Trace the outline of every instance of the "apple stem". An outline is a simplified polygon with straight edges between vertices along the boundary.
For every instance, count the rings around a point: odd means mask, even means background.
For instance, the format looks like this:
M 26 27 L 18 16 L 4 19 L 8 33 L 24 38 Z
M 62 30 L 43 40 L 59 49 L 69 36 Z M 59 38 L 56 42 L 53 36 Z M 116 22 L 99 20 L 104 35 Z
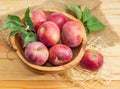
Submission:
M 40 49 L 40 47 L 37 47 L 36 50 L 39 51 Z

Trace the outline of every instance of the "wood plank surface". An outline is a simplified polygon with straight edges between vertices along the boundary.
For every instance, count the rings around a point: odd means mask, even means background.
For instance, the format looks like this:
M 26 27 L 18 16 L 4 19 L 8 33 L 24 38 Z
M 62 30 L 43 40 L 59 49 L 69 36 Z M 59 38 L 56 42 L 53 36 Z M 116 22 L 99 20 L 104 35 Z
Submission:
M 0 41 L 0 80 L 0 89 L 83 89 L 77 86 L 73 86 L 67 82 L 59 81 L 60 77 L 56 75 L 53 75 L 55 76 L 49 74 L 47 75 L 42 75 L 32 72 L 23 66 L 17 55 L 16 55 L 14 51 L 10 51 L 8 54 L 9 48 L 6 44 L 5 45 L 1 39 Z M 111 68 L 111 72 L 113 76 L 112 79 L 116 81 L 112 81 L 108 86 L 96 86 L 93 88 L 91 89 L 120 89 L 120 44 L 119 44 L 120 42 L 119 42 L 115 44 L 115 45 L 108 48 L 107 49 L 108 53 L 109 51 L 110 60 L 108 60 L 109 63 Z M 111 25 L 114 32 L 120 36 L 120 0 L 100 0 L 102 3 L 100 7 L 100 8 L 103 12 L 105 16 L 105 17 Z M 28 5 L 31 6 L 39 5 L 40 3 L 41 2 L 46 0 L 43 0 L 4 0 L 0 0 L 0 15 L 4 15 L 27 7 Z M 11 81 L 1 81 L 3 80 L 13 80 Z M 93 9 L 92 6 L 92 5 L 88 8 Z M 23 81 L 24 79 L 30 81 Z M 21 81 L 17 81 L 18 80 L 23 80 Z M 15 80 L 17 80 L 16 81 L 12 81 Z M 93 0 L 96 1 L 98 0 Z M 19 2 L 19 6 L 18 4 Z M 14 4 L 14 8 L 13 6 Z M 111 33 L 110 35 L 112 35 Z
M 83 89 L 82 87 L 78 87 L 78 85 L 72 85 L 71 83 L 67 82 L 56 81 L 52 81 L 48 80 L 50 81 L 0 81 L 0 89 Z M 104 86 L 98 85 L 93 88 L 91 88 L 89 89 L 115 89 L 119 89 L 120 87 L 120 82 L 118 81 L 112 81 L 110 85 L 109 83 L 109 86 L 105 86 L 104 84 Z M 90 88 L 84 88 L 86 89 Z

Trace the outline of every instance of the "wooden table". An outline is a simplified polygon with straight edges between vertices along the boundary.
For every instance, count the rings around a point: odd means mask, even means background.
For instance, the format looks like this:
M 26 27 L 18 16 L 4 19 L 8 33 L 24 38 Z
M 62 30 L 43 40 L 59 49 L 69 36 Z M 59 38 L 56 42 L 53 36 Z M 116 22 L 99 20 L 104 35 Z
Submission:
M 67 83 L 61 82 L 56 80 L 56 81 L 47 80 L 41 81 L 42 80 L 36 81 L 37 80 L 33 81 L 27 80 L 28 81 L 18 80 L 10 81 L 8 80 L 4 81 L 0 80 L 0 89 L 80 89 L 80 88 L 76 86 L 76 87 L 69 86 L 69 84 Z M 119 35 L 120 37 L 120 0 L 101 0 L 102 2 L 101 8 L 107 19 L 112 26 L 114 31 L 116 31 Z M 33 6 L 38 4 L 40 0 L 29 0 L 29 3 L 28 0 L 11 0 L 13 1 L 5 0 L 0 0 L 0 15 L 6 14 L 10 12 L 19 10 L 19 9 L 27 7 L 26 4 L 30 5 L 28 6 Z M 116 65 L 118 65 L 118 68 L 114 70 L 116 71 L 120 68 L 120 46 L 116 46 L 112 48 L 111 53 L 112 53 L 111 58 L 113 59 L 112 62 Z M 114 79 L 116 80 L 114 80 L 107 86 L 101 86 L 99 85 L 94 88 L 95 89 L 120 89 L 120 80 Z M 119 72 L 115 75 L 118 76 L 120 79 L 120 72 Z M 7 77 L 5 76 L 3 75 L 3 77 Z M 13 6 L 14 4 L 14 8 Z

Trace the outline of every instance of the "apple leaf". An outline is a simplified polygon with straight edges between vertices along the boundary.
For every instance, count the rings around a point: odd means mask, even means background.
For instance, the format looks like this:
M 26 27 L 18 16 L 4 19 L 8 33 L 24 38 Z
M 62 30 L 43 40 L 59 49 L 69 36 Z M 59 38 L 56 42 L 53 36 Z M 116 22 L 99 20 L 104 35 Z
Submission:
M 25 24 L 26 24 L 23 28 L 22 20 L 20 19 L 21 18 L 15 15 L 8 15 L 7 18 L 6 22 L 3 24 L 2 29 L 3 30 L 8 30 L 6 29 L 10 30 L 10 36 L 14 35 L 18 33 L 21 35 L 22 39 L 24 39 L 24 47 L 28 45 L 28 44 L 32 42 L 37 41 L 37 36 L 34 32 L 30 31 L 34 29 L 34 26 L 31 19 L 29 13 L 30 15 L 30 10 L 28 7 L 25 13 Z
M 22 22 L 20 18 L 18 16 L 14 15 L 8 15 L 7 18 L 9 20 L 16 21 L 22 24 Z
M 99 21 L 96 17 L 93 16 L 91 17 L 90 18 L 87 22 L 87 25 L 88 29 L 93 30 L 91 31 L 96 31 L 101 30 L 105 28 L 105 25 Z
M 82 13 L 82 20 L 84 24 L 91 16 L 90 13 L 90 10 L 86 7 L 84 11 Z
M 32 21 L 30 17 L 30 8 L 28 7 L 25 13 L 25 18 L 24 16 L 25 20 L 25 23 L 28 28 L 28 29 L 25 30 L 33 30 L 34 28 L 33 22 Z
M 70 3 L 66 4 L 67 8 L 67 10 L 72 11 L 69 13 L 74 16 L 73 14 L 70 13 L 73 13 L 75 14 L 75 16 L 78 20 L 82 21 L 83 24 L 85 28 L 87 34 L 88 34 L 92 31 L 96 31 L 104 29 L 106 26 L 95 17 L 96 16 L 91 15 L 90 10 L 86 7 L 82 12 L 81 7 L 80 5 L 72 4 L 68 4 Z
M 15 27 L 13 26 L 22 26 L 22 23 L 19 17 L 14 15 L 8 15 L 7 18 L 7 20 L 5 24 L 3 24 L 2 28 L 3 30 L 7 30 L 8 28 L 12 28 L 11 29 Z
M 69 10 L 75 14 L 76 18 L 80 20 L 81 18 L 82 13 L 81 8 L 81 6 L 80 5 L 76 5 L 71 3 L 67 3 L 66 5 Z
M 28 45 L 28 44 L 32 42 L 37 41 L 37 35 L 33 33 L 30 33 L 30 31 L 27 35 L 26 37 L 25 35 L 24 43 L 24 47 Z
M 10 32 L 10 36 L 14 35 L 15 34 L 20 32 L 20 30 L 15 30 Z

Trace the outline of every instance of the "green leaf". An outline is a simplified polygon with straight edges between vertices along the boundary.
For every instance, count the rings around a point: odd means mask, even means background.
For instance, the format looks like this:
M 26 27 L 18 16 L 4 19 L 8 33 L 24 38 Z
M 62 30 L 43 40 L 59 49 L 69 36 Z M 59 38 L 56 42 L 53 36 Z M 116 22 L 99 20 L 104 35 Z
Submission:
M 87 35 L 90 34 L 90 29 L 87 28 L 87 23 L 84 23 L 85 30 Z
M 85 28 L 87 36 L 88 35 L 90 34 L 90 28 L 89 30 L 86 26 Z
M 77 5 L 77 7 L 81 9 L 81 5 Z
M 5 30 L 9 28 L 10 31 L 11 29 L 10 33 L 10 37 L 11 36 L 17 33 L 22 33 L 20 32 L 25 33 L 25 28 L 22 27 L 21 23 L 18 22 L 14 20 L 7 20 L 7 22 L 3 25 L 2 29 L 3 27 L 3 30 Z
M 3 24 L 2 29 L 3 30 L 7 30 L 10 26 L 11 25 L 7 22 Z
M 102 23 L 100 22 L 93 25 L 89 26 L 88 25 L 88 29 L 93 30 L 91 31 L 96 31 L 104 29 L 106 26 Z
M 12 20 L 10 20 L 6 23 L 11 24 L 18 26 L 22 26 L 22 23 L 17 22 L 19 21 Z
M 22 40 L 23 39 L 25 39 L 26 35 L 25 33 L 21 33 Z
M 87 26 L 90 26 L 94 24 L 99 23 L 99 20 L 94 16 L 90 16 L 92 17 L 88 19 L 90 20 L 87 21 Z
M 91 16 L 90 11 L 90 10 L 86 7 L 82 14 L 82 20 L 84 24 Z
M 87 28 L 93 31 L 96 31 L 101 30 L 105 28 L 105 25 L 98 20 L 95 16 L 92 16 L 92 18 L 91 16 L 87 22 Z
M 20 30 L 15 30 L 10 32 L 10 36 L 14 35 L 15 34 L 20 32 Z
M 16 25 L 16 26 L 19 25 L 17 26 L 22 26 L 22 23 L 19 17 L 17 16 L 12 15 L 8 15 L 7 17 L 7 21 L 3 24 L 2 29 L 4 30 L 8 30 L 6 29 L 11 28 Z
M 73 13 L 74 13 L 77 19 L 81 20 L 82 13 L 81 6 L 80 5 L 76 5 L 71 3 L 67 3 L 66 6 L 68 9 L 69 10 Z
M 10 30 L 14 29 L 18 24 L 19 26 L 19 24 L 13 21 L 9 21 L 7 22 L 4 24 L 3 24 L 2 28 L 3 30 L 7 30 L 9 27 Z
M 34 27 L 33 23 L 30 17 L 30 8 L 27 8 L 26 13 L 25 11 L 25 15 L 24 19 L 25 17 L 25 22 L 26 26 L 29 26 L 28 30 L 33 30 L 34 28 Z
M 37 41 L 37 35 L 31 32 L 28 32 L 28 33 L 24 40 L 24 47 L 25 47 L 30 43 L 36 41 Z
M 105 25 L 101 22 L 94 16 L 91 15 L 89 8 L 86 7 L 83 12 L 81 9 L 81 6 L 79 5 L 74 4 L 70 3 L 69 3 L 67 4 L 66 5 L 67 8 L 70 12 L 69 13 L 77 18 L 79 20 L 83 22 L 81 23 L 83 23 L 86 30 L 87 35 L 88 34 L 92 31 L 90 30 L 94 31 L 101 30 L 105 28 Z
M 24 25 L 24 28 L 21 20 L 18 16 L 13 15 L 9 15 L 8 14 L 7 19 L 5 23 L 2 27 L 3 29 L 1 30 L 5 30 L 9 29 L 10 31 L 10 36 L 17 34 L 15 33 L 20 33 L 22 38 L 23 40 L 24 38 L 24 47 L 30 43 L 34 41 L 37 41 L 37 34 L 36 34 L 31 31 L 28 32 L 28 30 L 30 30 L 34 29 L 34 27 L 31 19 L 29 15 L 30 11 L 30 9 L 28 8 L 25 13 L 25 20 L 26 28 Z
M 12 29 L 10 33 L 10 36 L 15 35 L 17 33 L 23 34 L 27 34 L 27 32 L 25 32 L 25 28 L 18 26 L 17 26 L 13 28 Z
M 14 15 L 8 15 L 7 18 L 9 20 L 16 21 L 22 24 L 22 22 L 20 18 L 18 16 Z

